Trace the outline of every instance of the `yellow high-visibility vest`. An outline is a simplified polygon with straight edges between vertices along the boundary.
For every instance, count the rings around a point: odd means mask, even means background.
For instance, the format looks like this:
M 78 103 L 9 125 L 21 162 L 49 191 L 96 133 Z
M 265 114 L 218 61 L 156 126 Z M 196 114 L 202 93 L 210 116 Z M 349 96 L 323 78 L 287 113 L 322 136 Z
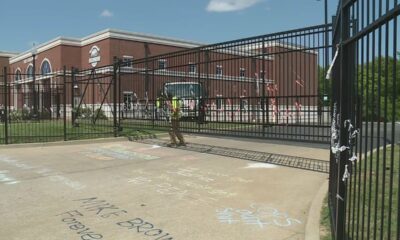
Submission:
M 173 110 L 172 117 L 174 119 L 179 119 L 180 117 L 180 101 L 175 95 L 172 99 L 172 106 Z
M 178 110 L 180 108 L 180 104 L 179 100 L 175 95 L 172 99 L 172 106 L 174 110 Z
M 156 107 L 159 108 L 160 108 L 160 98 L 158 97 L 156 101 Z

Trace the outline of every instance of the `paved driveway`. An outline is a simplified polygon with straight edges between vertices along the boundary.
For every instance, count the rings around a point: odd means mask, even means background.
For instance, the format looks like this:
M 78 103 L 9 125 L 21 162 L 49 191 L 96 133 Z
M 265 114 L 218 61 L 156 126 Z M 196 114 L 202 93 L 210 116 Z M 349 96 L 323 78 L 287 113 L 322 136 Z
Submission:
M 310 206 L 320 187 L 328 179 L 326 174 L 200 153 L 124 141 L 112 141 L 61 145 L 10 147 L 0 149 L 0 234 L 1 238 L 12 240 L 26 239 L 45 240 L 66 239 L 155 240 L 179 239 L 184 240 L 204 240 L 235 239 L 239 240 L 266 239 L 304 239 L 305 229 Z

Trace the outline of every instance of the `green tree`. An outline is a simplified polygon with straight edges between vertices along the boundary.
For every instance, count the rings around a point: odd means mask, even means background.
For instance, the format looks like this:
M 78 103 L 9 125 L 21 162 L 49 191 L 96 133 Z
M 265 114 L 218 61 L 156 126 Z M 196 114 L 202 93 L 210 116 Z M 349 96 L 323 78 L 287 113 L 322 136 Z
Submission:
M 319 95 L 321 99 L 320 100 L 322 104 L 323 102 L 323 106 L 330 106 L 330 104 L 332 97 L 332 81 L 326 79 L 326 73 L 325 69 L 321 66 L 318 66 L 318 95 Z M 329 100 L 325 101 L 323 99 L 325 95 L 328 99 Z
M 386 58 L 378 57 L 371 62 L 364 64 L 358 66 L 357 82 L 358 92 L 358 101 L 362 100 L 361 112 L 363 120 L 385 121 L 400 120 L 400 63 L 397 59 L 396 63 L 393 57 Z M 400 59 L 400 53 L 398 53 L 399 57 Z

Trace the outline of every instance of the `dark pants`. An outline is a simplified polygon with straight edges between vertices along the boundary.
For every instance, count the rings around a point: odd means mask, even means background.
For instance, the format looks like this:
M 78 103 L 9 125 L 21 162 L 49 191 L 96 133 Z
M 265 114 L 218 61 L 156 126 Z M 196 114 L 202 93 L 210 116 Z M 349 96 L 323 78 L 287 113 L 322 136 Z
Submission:
M 185 143 L 184 139 L 179 129 L 180 127 L 180 123 L 179 119 L 176 119 L 172 118 L 171 121 L 171 128 L 169 132 L 170 138 L 172 144 L 177 144 L 176 136 L 178 138 L 180 143 Z

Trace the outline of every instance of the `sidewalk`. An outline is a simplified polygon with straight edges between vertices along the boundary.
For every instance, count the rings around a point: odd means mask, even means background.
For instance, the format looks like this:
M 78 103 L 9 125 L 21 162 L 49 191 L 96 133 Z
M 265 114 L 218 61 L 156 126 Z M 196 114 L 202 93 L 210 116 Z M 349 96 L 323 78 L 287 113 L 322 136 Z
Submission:
M 0 200 L 0 213 L 3 219 L 0 229 L 0 235 L 8 239 L 28 240 L 85 239 L 214 240 L 269 240 L 306 239 L 306 230 L 310 218 L 317 218 L 318 209 L 310 216 L 310 210 L 321 186 L 326 182 L 327 174 L 232 158 L 151 145 L 125 141 L 104 142 L 43 146 L 30 146 L 14 148 L 3 148 L 0 154 L 0 191 L 3 196 Z M 261 145 L 247 146 L 247 141 L 227 140 L 207 137 L 187 136 L 188 141 L 195 142 L 253 148 Z M 284 146 L 266 145 L 266 151 L 284 149 Z M 298 148 L 290 148 L 294 152 Z

